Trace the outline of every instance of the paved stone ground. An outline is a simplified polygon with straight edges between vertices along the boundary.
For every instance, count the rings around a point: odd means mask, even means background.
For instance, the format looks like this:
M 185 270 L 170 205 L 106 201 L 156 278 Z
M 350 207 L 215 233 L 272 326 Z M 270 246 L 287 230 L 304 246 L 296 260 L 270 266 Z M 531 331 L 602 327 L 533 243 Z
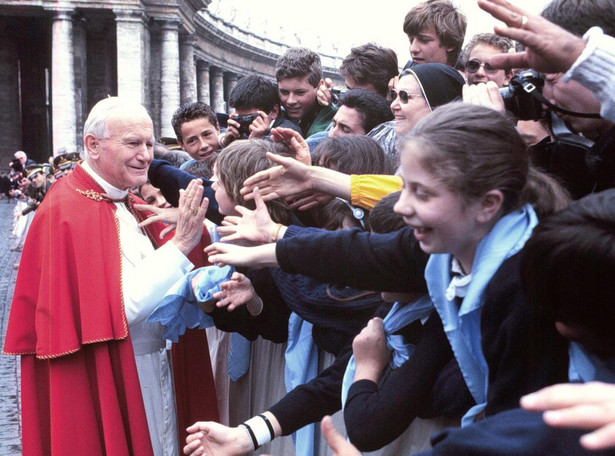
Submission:
M 19 357 L 0 355 L 0 456 L 14 456 L 21 455 L 20 391 L 20 380 Z M 20 252 L 10 252 L 10 236 L 14 203 L 7 204 L 6 200 L 0 200 L 0 318 L 1 344 L 4 345 L 4 337 L 6 329 L 17 271 L 12 265 L 19 262 Z

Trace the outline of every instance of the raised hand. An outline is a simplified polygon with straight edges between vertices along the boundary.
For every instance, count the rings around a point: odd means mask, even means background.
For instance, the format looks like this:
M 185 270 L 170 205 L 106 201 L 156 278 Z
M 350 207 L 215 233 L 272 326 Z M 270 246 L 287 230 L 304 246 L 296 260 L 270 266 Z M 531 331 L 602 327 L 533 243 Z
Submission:
M 278 127 L 271 130 L 271 139 L 275 142 L 281 142 L 287 145 L 295 154 L 295 159 L 308 166 L 311 166 L 311 156 L 309 148 L 305 140 L 300 133 L 292 129 Z
M 268 209 L 257 186 L 252 192 L 256 206 L 256 210 L 251 210 L 242 206 L 236 206 L 235 209 L 241 216 L 227 216 L 223 221 L 221 226 L 217 228 L 217 232 L 221 235 L 220 241 L 233 243 L 241 245 L 259 245 L 268 243 L 274 241 L 274 237 L 278 235 L 281 227 L 271 219 Z
M 188 253 L 199 243 L 203 230 L 203 223 L 208 205 L 208 198 L 202 198 L 203 194 L 203 188 L 201 179 L 193 179 L 185 190 L 180 190 L 177 224 L 174 237 L 172 241 L 184 254 Z
M 491 65 L 500 68 L 532 68 L 538 71 L 553 73 L 566 72 L 582 52 L 585 47 L 584 40 L 554 24 L 541 16 L 529 14 L 520 8 L 505 0 L 478 0 L 479 7 L 489 13 L 495 18 L 505 23 L 506 27 L 498 26 L 494 27 L 495 33 L 521 43 L 527 48 L 523 52 L 495 55 L 490 58 Z

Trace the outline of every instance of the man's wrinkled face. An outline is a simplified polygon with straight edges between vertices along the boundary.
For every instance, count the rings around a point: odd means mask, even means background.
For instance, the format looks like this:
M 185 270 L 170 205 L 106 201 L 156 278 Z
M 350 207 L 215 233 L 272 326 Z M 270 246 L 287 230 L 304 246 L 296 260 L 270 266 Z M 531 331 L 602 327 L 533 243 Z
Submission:
M 284 107 L 289 118 L 293 120 L 299 120 L 305 117 L 312 112 L 318 107 L 316 96 L 318 86 L 315 87 L 311 85 L 307 76 L 302 78 L 291 78 L 283 79 L 278 81 L 278 89 L 281 103 Z
M 102 178 L 115 187 L 124 190 L 144 184 L 147 180 L 148 169 L 153 157 L 153 150 L 154 138 L 152 121 L 145 113 L 132 113 L 115 115 L 108 120 L 106 138 L 95 138 L 93 149 L 88 151 L 89 161 Z

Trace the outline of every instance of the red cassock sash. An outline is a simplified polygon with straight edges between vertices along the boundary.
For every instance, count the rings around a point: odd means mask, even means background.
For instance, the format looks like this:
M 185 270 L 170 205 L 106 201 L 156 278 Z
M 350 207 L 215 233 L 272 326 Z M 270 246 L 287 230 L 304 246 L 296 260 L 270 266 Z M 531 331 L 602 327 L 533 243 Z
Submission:
M 99 197 L 103 190 L 79 165 L 72 173 L 54 184 L 37 210 L 23 249 L 3 350 L 4 354 L 21 355 L 23 455 L 152 455 L 152 449 L 122 297 L 119 236 L 114 204 Z M 205 331 L 188 330 L 173 350 L 174 373 L 181 447 L 186 438 L 185 427 L 199 420 L 218 420 L 217 403 Z M 210 241 L 205 229 L 202 241 L 188 256 L 197 267 L 207 264 L 202 250 Z M 147 232 L 154 243 L 160 243 L 158 235 L 165 225 L 151 224 Z

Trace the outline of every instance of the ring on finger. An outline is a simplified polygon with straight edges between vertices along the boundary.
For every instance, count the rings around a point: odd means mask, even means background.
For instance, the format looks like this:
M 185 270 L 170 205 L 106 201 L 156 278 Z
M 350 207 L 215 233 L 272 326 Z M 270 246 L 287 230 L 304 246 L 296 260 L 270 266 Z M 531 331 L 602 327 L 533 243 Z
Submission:
M 193 216 L 196 216 L 198 212 L 198 207 L 192 206 L 190 209 L 191 212 Z
M 528 17 L 524 15 L 523 15 L 521 19 L 521 23 L 520 28 L 524 28 L 528 21 Z

